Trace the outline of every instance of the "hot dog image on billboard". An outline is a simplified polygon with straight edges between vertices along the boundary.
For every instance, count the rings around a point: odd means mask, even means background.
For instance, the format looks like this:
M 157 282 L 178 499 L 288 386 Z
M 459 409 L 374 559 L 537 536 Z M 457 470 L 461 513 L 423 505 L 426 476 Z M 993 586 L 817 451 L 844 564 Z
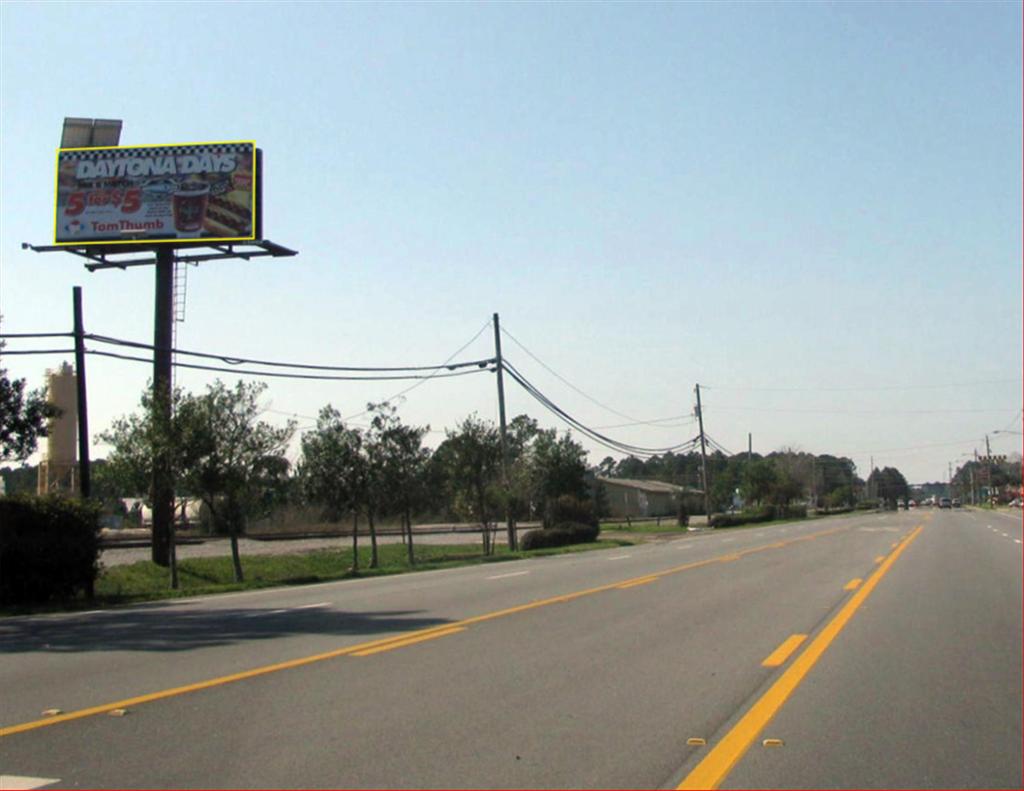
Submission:
M 216 142 L 169 146 L 59 149 L 57 157 L 55 244 L 128 243 L 190 240 L 205 241 L 242 241 L 255 239 L 256 148 L 254 142 Z

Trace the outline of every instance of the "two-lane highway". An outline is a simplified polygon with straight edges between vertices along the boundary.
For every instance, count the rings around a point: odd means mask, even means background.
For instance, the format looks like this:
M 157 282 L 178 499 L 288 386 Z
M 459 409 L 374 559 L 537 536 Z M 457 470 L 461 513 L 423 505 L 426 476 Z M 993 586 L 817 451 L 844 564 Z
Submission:
M 0 620 L 0 774 L 21 785 L 168 787 L 951 787 L 1021 787 L 1021 521 L 981 511 L 854 514 L 811 522 L 719 531 L 632 547 L 410 575 L 224 596 L 90 614 Z

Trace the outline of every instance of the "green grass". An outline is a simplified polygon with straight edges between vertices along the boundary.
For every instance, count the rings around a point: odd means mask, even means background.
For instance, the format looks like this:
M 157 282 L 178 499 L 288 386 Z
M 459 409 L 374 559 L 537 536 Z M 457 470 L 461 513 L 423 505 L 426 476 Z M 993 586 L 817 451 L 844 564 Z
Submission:
M 103 568 L 96 582 L 94 600 L 88 601 L 84 597 L 63 603 L 27 608 L 0 608 L 0 615 L 83 609 L 272 587 L 298 585 L 516 560 L 524 558 L 603 549 L 627 545 L 632 542 L 612 539 L 564 547 L 512 552 L 499 545 L 493 555 L 485 557 L 477 545 L 420 545 L 415 548 L 415 566 L 409 566 L 405 544 L 382 544 L 378 546 L 379 566 L 375 569 L 369 568 L 371 553 L 369 546 L 359 546 L 360 571 L 356 575 L 352 570 L 353 553 L 350 546 L 295 554 L 241 556 L 245 582 L 235 583 L 231 556 L 182 560 L 178 562 L 179 589 L 171 590 L 168 570 L 149 561 Z

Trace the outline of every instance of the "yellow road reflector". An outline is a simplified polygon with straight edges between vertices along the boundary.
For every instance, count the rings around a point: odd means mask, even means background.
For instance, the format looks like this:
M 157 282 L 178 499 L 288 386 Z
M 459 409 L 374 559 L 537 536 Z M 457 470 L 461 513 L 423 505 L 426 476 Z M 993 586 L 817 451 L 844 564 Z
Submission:
M 127 716 L 130 710 L 122 708 L 118 708 L 110 711 L 108 713 L 109 716 L 122 717 Z
M 692 746 L 706 746 L 706 741 L 704 738 L 696 737 L 692 737 L 687 739 L 687 745 Z
M 854 578 L 847 583 L 844 587 L 844 590 L 849 591 L 855 590 L 862 582 L 862 578 Z
M 386 651 L 411 645 L 464 631 L 466 627 L 455 627 L 450 629 L 441 630 L 401 640 L 397 640 L 370 648 L 354 652 L 350 655 L 358 657 L 363 657 Z
M 765 747 L 779 747 L 784 746 L 783 740 L 773 738 L 763 739 L 762 745 Z
M 729 554 L 731 555 L 726 555 L 719 558 L 718 561 L 723 563 L 735 561 L 740 559 L 740 554 Z
M 58 716 L 63 713 L 61 709 L 57 708 L 51 708 L 45 710 L 41 712 L 41 716 L 48 717 Z
M 807 634 L 794 634 L 788 638 L 771 654 L 760 664 L 765 667 L 777 667 L 783 664 L 801 644 L 807 638 Z

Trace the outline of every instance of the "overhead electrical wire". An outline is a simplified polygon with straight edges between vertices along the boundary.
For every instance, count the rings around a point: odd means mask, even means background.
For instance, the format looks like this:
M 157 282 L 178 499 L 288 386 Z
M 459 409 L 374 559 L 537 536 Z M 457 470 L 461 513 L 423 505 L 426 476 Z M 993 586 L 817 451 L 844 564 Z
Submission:
M 0 357 L 11 355 L 37 355 L 60 354 L 74 354 L 76 349 L 48 349 L 26 350 L 5 350 L 0 351 Z
M 219 360 L 229 365 L 241 365 L 245 364 L 303 370 L 342 371 L 351 372 L 378 372 L 382 373 L 406 371 L 430 371 L 453 370 L 475 366 L 483 367 L 494 362 L 494 358 L 454 363 L 447 362 L 439 365 L 419 366 L 376 367 L 323 365 L 261 360 L 226 355 L 191 351 L 179 349 L 172 349 L 173 354 L 197 357 L 207 359 Z M 153 351 L 156 348 L 152 345 L 88 333 L 83 337 L 97 342 Z
M 653 424 L 663 422 L 659 420 L 642 420 L 610 407 L 586 393 L 562 376 L 541 360 L 512 335 L 506 328 L 502 327 L 501 332 L 515 343 L 522 351 L 565 385 L 596 405 L 609 412 L 633 422 L 629 424 L 623 424 L 623 426 L 630 425 Z
M 659 448 L 653 448 L 638 446 L 622 442 L 609 437 L 582 423 L 559 407 L 527 380 L 508 360 L 503 358 L 502 362 L 504 371 L 536 400 L 567 424 L 597 443 L 614 450 L 628 454 L 648 456 L 657 455 L 677 451 L 694 446 L 696 439 L 692 439 L 674 446 Z
M 172 367 L 262 377 L 307 380 L 336 381 L 379 381 L 424 380 L 435 378 L 450 378 L 469 375 L 494 370 L 485 363 L 475 369 L 442 373 L 437 370 L 425 375 L 415 374 L 372 376 L 338 376 L 318 374 L 304 374 L 217 367 L 174 361 Z M 87 350 L 87 354 L 129 361 L 151 364 L 151 359 L 95 350 Z
M 465 343 L 452 353 L 442 365 L 446 365 L 453 359 L 460 354 L 477 340 L 483 332 L 491 326 L 491 321 L 485 321 L 481 328 Z M 412 390 L 420 386 L 430 380 L 434 376 L 428 376 L 385 399 L 385 403 L 390 402 L 405 395 Z M 370 410 L 364 410 L 345 417 L 342 419 L 347 421 L 365 414 Z
M 930 389 L 940 389 L 950 387 L 968 387 L 998 384 L 1019 383 L 1019 379 L 1000 379 L 971 382 L 957 382 L 934 384 L 857 386 L 853 387 L 770 387 L 748 386 L 714 385 L 701 385 L 702 389 L 718 390 L 777 392 L 847 392 L 901 390 Z

